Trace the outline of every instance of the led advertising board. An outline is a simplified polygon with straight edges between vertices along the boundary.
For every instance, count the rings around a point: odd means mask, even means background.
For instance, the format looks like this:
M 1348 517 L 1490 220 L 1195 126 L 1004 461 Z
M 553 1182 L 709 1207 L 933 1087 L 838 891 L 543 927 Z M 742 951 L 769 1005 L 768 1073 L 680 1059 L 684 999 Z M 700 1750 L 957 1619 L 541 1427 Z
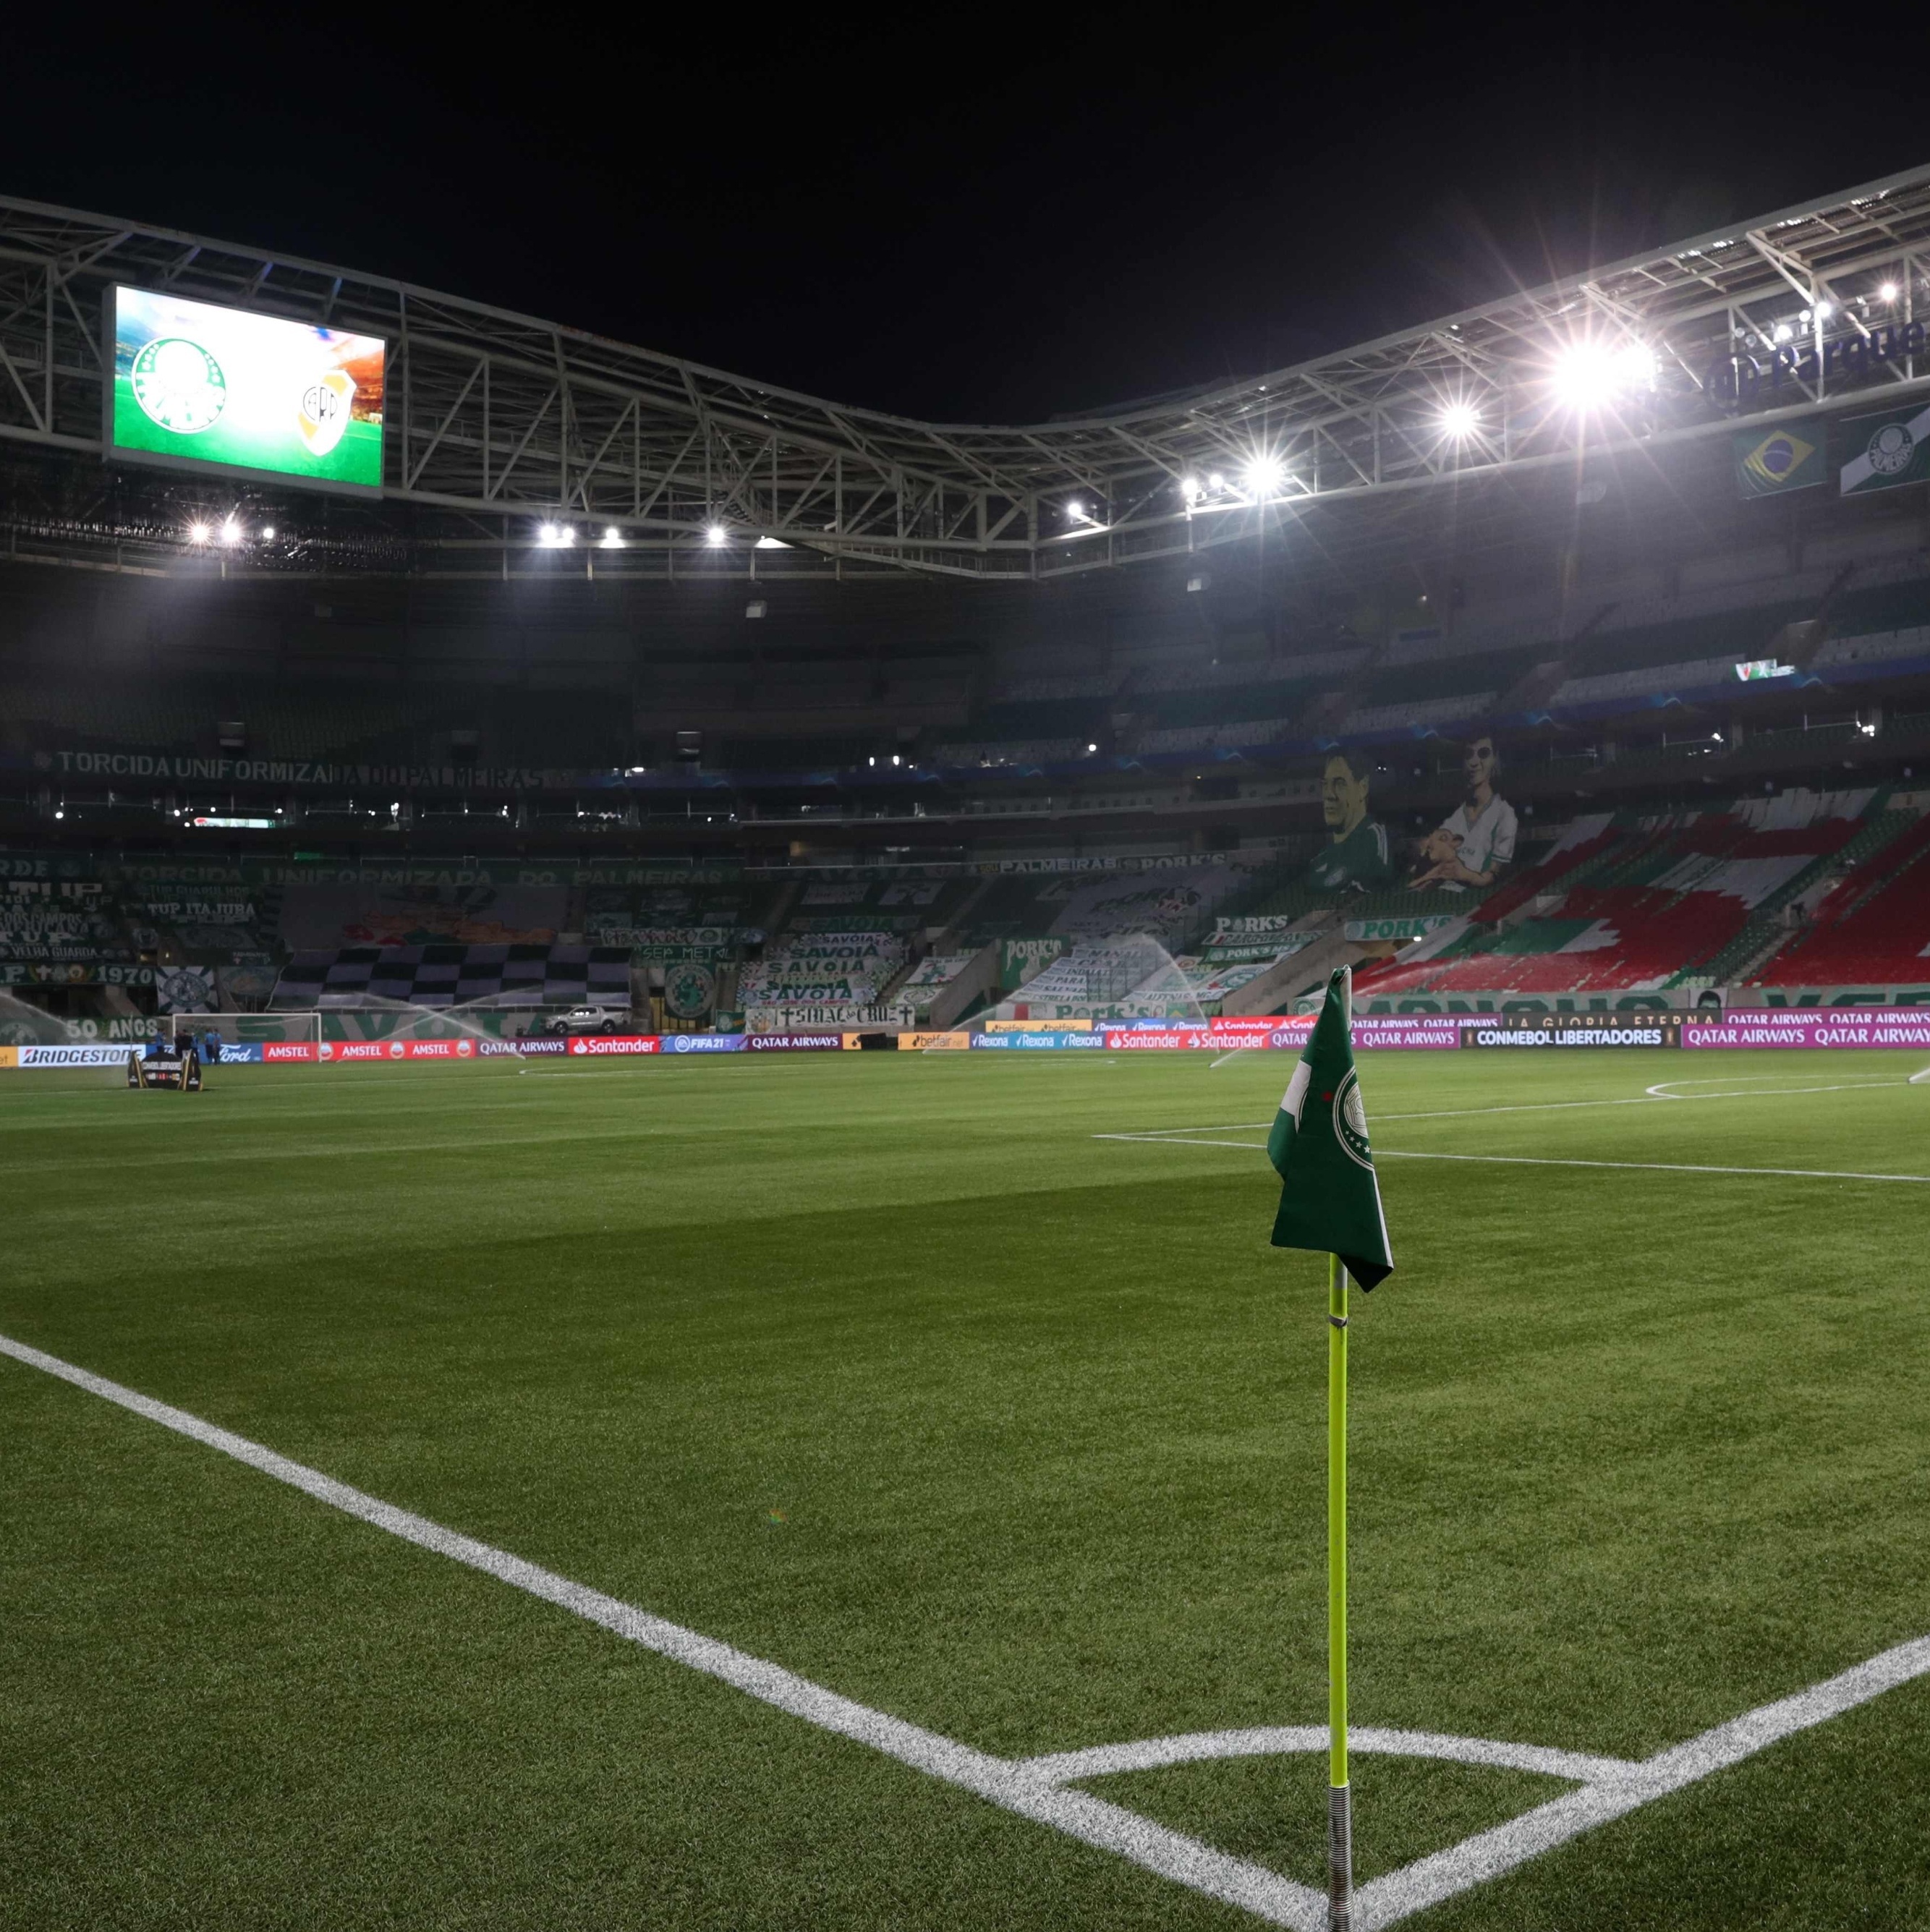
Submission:
M 378 490 L 382 484 L 386 342 L 382 339 L 118 285 L 108 296 L 108 326 L 114 353 L 105 435 L 109 456 L 192 469 L 219 467 L 329 488 Z

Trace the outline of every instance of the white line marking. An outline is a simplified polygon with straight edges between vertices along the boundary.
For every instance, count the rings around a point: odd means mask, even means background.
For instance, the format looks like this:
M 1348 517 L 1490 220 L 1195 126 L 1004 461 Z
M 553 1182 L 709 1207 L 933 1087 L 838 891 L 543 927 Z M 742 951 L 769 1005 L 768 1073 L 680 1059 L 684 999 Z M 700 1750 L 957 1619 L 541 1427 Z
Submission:
M 1735 1097 L 1754 1098 L 1839 1091 L 1859 1088 L 1884 1087 L 1908 1083 L 1895 1081 L 1865 1081 L 1809 1086 L 1759 1088 L 1740 1088 L 1709 1094 L 1678 1094 L 1668 1090 L 1676 1087 L 1715 1085 L 1714 1080 L 1683 1080 L 1658 1083 L 1645 1090 L 1649 1096 L 1669 1100 L 1703 1100 Z
M 1840 1179 L 1930 1185 L 1930 1175 L 1852 1171 L 1793 1169 L 1776 1167 L 1673 1163 L 1496 1155 L 1376 1148 L 1375 1159 L 1397 1159 L 1718 1174 Z M 1232 1148 L 1248 1151 L 1264 1150 L 1265 1143 L 1204 1139 L 1181 1132 L 1163 1133 L 1094 1134 L 1097 1139 L 1191 1146 Z
M 1643 1762 L 1626 1780 L 1592 1784 L 1364 1886 L 1355 1894 L 1355 1920 L 1363 1932 L 1375 1932 L 1514 1868 L 1589 1830 L 1742 1760 L 1777 1742 L 1828 1720 L 1930 1672 L 1930 1637 L 1901 1644 L 1816 1686 L 1750 1712 Z
M 644 1648 L 719 1679 L 788 1714 L 862 1744 L 992 1802 L 1274 1923 L 1316 1932 L 1325 1924 L 1322 1894 L 1084 1792 L 1062 1791 L 1015 1761 L 987 1754 L 840 1696 L 774 1664 L 647 1612 L 360 1491 L 230 1432 L 1 1334 L 1 1352 L 228 1456 L 350 1516 L 554 1604 Z
M 1027 1768 L 1058 1784 L 1199 1761 L 1249 1756 L 1325 1752 L 1329 1734 L 1325 1726 L 1274 1726 L 1191 1733 L 1039 1756 L 1024 1761 Z M 1629 1778 L 1641 1768 L 1631 1761 L 1526 1745 L 1372 1726 L 1350 1729 L 1349 1748 L 1358 1752 L 1436 1759 L 1535 1772 L 1583 1784 Z
M 1930 1175 L 1852 1171 L 1811 1170 L 1768 1167 L 1613 1161 L 1567 1158 L 1517 1156 L 1376 1149 L 1376 1158 L 1392 1158 L 1703 1174 L 1839 1179 L 1930 1185 Z
M 248 1439 L 1 1334 L 0 1352 L 228 1456 L 352 1516 L 569 1611 L 648 1650 L 713 1677 L 767 1704 L 1195 1890 L 1297 1932 L 1323 1932 L 1328 1915 L 1323 1894 L 1090 1795 L 1062 1788 L 1067 1780 L 1216 1757 L 1325 1750 L 1325 1728 L 1307 1726 L 1191 1734 L 1017 1760 L 998 1758 L 845 1698 L 776 1665 L 640 1610 L 348 1486 Z M 1375 1932 L 1507 1871 L 1564 1842 L 1930 1672 L 1930 1637 L 1900 1644 L 1817 1685 L 1750 1712 L 1640 1762 L 1502 1742 L 1363 1726 L 1352 1738 L 1361 1751 L 1437 1758 L 1583 1779 L 1578 1790 L 1359 1888 L 1354 1919 L 1361 1932 Z

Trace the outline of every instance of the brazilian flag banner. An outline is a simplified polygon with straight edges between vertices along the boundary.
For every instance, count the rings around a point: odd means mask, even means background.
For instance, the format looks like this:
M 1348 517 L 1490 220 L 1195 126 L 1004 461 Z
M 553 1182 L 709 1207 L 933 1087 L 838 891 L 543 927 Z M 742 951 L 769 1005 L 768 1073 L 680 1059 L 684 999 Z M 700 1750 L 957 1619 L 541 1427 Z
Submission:
M 1371 1289 L 1393 1270 L 1392 1260 L 1351 1043 L 1351 970 L 1343 967 L 1331 975 L 1321 1011 L 1268 1136 L 1268 1154 L 1283 1184 L 1271 1244 L 1334 1254 L 1363 1289 Z
M 1826 480 L 1823 452 L 1824 432 L 1819 422 L 1808 421 L 1768 430 L 1750 430 L 1739 434 L 1732 440 L 1738 493 L 1745 499 L 1820 485 Z

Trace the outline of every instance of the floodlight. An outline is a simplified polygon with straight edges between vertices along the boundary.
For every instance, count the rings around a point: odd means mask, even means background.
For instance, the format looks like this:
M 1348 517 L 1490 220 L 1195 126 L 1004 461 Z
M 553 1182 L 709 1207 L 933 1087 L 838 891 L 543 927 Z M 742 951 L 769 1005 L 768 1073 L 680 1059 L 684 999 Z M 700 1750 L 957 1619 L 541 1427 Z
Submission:
M 617 526 L 612 526 L 607 528 L 602 539 L 601 547 L 608 549 L 620 549 L 625 547 L 625 541 L 620 531 Z
M 1067 514 L 1072 521 L 1080 522 L 1087 520 L 1087 513 L 1084 506 L 1080 502 L 1074 501 L 1067 506 Z
M 1819 320 L 1826 320 L 1834 313 L 1834 305 L 1827 300 L 1817 303 L 1814 310 L 1815 317 Z
M 1253 494 L 1264 496 L 1277 490 L 1284 476 L 1284 467 L 1277 458 L 1259 455 L 1249 462 L 1244 472 L 1244 479 Z
M 205 543 L 209 540 L 210 532 L 209 526 L 203 522 L 197 521 L 190 526 L 188 533 L 190 542 L 197 544 Z
M 901 758 L 899 754 L 893 754 L 891 759 L 891 763 L 895 768 L 901 764 Z
M 573 544 L 576 536 L 575 526 L 565 524 L 558 526 L 555 541 L 559 547 L 567 547 Z
M 1202 493 L 1202 486 L 1197 477 L 1188 476 L 1182 479 L 1181 485 L 1182 494 L 1189 502 L 1196 500 Z
M 1463 438 L 1472 433 L 1478 426 L 1478 415 L 1473 404 L 1463 400 L 1456 400 L 1446 406 L 1440 416 L 1440 428 L 1444 434 L 1457 439 Z
M 1088 754 L 1096 754 L 1098 748 L 1096 742 L 1088 742 L 1086 749 Z
M 546 522 L 539 526 L 538 537 L 539 543 L 546 547 L 554 547 L 560 540 L 558 526 L 552 523 Z
M 1623 391 L 1652 385 L 1658 369 L 1654 353 L 1645 344 L 1633 341 L 1614 350 L 1601 340 L 1585 340 L 1573 344 L 1556 359 L 1553 380 L 1558 394 L 1572 407 L 1581 410 L 1604 406 Z
M 57 820 L 64 819 L 65 815 L 64 807 L 56 808 L 53 814 L 54 818 Z
M 1896 299 L 1898 293 L 1898 285 L 1893 282 L 1886 281 L 1881 285 L 1878 292 L 1881 300 L 1886 302 L 1892 302 Z
M 1219 491 L 1225 488 L 1223 476 L 1216 472 L 1211 475 L 1208 480 L 1209 488 L 1214 491 Z
M 261 534 L 263 539 L 268 541 L 272 541 L 276 535 L 275 527 L 271 524 L 263 527 Z
M 706 532 L 707 541 L 713 547 L 722 546 L 727 542 L 728 533 L 725 526 L 720 523 L 713 523 L 707 526 Z
M 241 541 L 243 533 L 240 525 L 234 518 L 230 518 L 223 524 L 221 533 L 222 542 L 226 544 L 232 545 Z
M 1773 340 L 1778 344 L 1785 344 L 1792 339 L 1793 331 L 1790 324 L 1786 323 L 1778 324 L 1773 333 Z

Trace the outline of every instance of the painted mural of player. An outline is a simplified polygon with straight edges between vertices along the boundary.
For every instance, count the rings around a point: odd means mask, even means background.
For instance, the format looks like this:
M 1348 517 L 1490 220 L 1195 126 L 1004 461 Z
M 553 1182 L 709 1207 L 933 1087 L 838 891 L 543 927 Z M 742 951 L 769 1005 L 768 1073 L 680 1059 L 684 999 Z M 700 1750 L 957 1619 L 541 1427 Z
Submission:
M 1322 777 L 1322 807 L 1331 842 L 1310 866 L 1307 883 L 1325 891 L 1370 891 L 1391 884 L 1394 873 L 1388 835 L 1384 825 L 1368 815 L 1368 798 L 1372 766 L 1363 754 L 1336 750 L 1328 758 Z
M 1433 860 L 1411 882 L 1415 887 L 1433 886 L 1454 892 L 1490 886 L 1515 854 L 1518 824 L 1514 810 L 1495 789 L 1500 771 L 1500 758 L 1491 736 L 1484 734 L 1468 742 L 1463 762 L 1467 790 L 1463 801 L 1422 844 L 1423 858 Z

